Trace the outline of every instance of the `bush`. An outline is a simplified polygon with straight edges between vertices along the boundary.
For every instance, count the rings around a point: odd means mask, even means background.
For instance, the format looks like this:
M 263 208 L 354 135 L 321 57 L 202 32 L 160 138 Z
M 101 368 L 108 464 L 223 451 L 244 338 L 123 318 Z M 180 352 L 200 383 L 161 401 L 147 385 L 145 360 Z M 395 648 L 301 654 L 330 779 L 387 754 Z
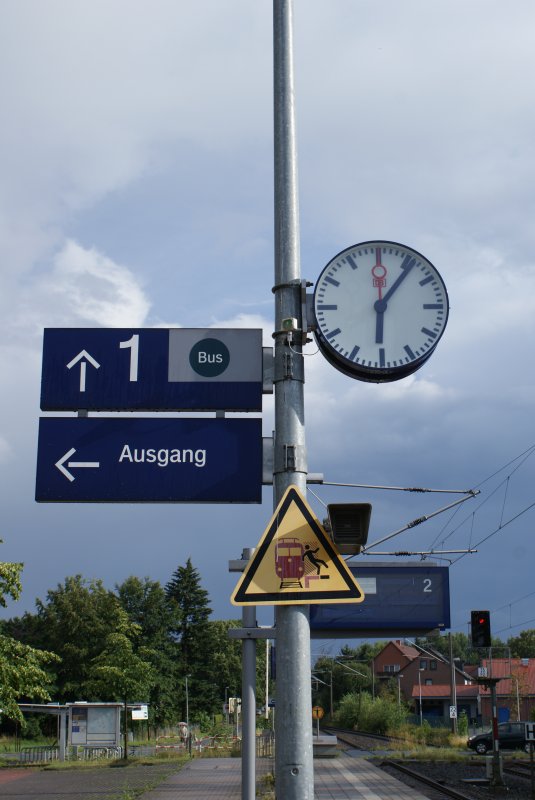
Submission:
M 351 693 L 343 697 L 335 717 L 337 721 L 342 727 L 353 728 L 372 733 L 385 734 L 389 731 L 396 731 L 405 721 L 407 712 L 404 706 L 399 705 L 388 698 L 378 697 L 374 699 L 365 691 L 358 694 Z
M 459 716 L 457 723 L 457 731 L 459 736 L 467 737 L 468 733 L 468 716 L 464 710 Z

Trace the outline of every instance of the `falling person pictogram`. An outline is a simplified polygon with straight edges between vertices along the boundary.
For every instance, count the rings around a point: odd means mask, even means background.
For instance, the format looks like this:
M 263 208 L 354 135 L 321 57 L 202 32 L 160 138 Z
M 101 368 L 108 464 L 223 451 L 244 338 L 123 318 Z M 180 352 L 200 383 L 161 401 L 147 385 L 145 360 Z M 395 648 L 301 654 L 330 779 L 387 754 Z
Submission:
M 302 555 L 303 563 L 307 557 L 309 561 L 316 569 L 316 574 L 320 575 L 321 566 L 323 566 L 328 570 L 328 566 L 325 561 L 319 559 L 314 555 L 321 549 L 318 547 L 314 550 L 311 549 L 310 545 L 306 544 L 305 547 L 305 551 Z

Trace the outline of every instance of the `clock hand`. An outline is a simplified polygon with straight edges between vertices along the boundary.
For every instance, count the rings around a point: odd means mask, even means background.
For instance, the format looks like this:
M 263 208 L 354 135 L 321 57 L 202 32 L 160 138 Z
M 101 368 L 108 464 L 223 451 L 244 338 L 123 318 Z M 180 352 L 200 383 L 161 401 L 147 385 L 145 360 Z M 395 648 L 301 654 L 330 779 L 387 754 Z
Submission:
M 376 263 L 372 269 L 373 282 L 373 286 L 378 289 L 378 299 L 382 300 L 382 290 L 386 285 L 387 268 L 381 263 L 381 249 L 379 246 L 376 250 Z
M 401 266 L 401 272 L 397 279 L 382 299 L 382 303 L 384 303 L 385 309 L 388 301 L 406 277 L 415 264 L 417 259 L 407 254 Z
M 399 287 L 410 271 L 416 263 L 416 259 L 407 254 L 401 266 L 401 273 L 385 295 L 377 300 L 374 305 L 376 313 L 376 336 L 375 340 L 377 344 L 383 343 L 383 334 L 384 312 L 386 311 L 388 301 Z
M 381 301 L 377 301 L 375 305 L 376 309 L 376 336 L 375 340 L 377 344 L 383 344 L 383 329 L 384 315 L 384 311 L 378 311 L 377 306 Z

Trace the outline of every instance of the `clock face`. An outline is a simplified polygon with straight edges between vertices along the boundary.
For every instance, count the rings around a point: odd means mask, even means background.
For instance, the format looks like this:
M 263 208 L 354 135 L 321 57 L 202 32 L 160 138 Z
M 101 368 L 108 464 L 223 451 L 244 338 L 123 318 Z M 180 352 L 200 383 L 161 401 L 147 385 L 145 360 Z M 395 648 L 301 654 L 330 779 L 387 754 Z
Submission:
M 314 295 L 314 308 L 317 326 L 315 332 L 319 347 L 325 356 L 335 367 L 351 376 L 362 380 L 380 382 L 398 380 L 418 370 L 431 355 L 444 331 L 448 316 L 448 296 L 443 280 L 434 266 L 417 251 L 398 243 L 383 241 L 368 241 L 345 249 L 331 260 L 323 270 L 316 284 Z

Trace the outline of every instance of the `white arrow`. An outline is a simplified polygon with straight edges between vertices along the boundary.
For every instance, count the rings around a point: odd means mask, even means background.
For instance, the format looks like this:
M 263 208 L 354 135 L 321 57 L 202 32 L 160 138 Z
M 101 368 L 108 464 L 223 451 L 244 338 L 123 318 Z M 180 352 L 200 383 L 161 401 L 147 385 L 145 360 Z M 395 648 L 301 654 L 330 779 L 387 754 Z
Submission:
M 89 363 L 96 369 L 100 368 L 100 364 L 84 349 L 79 353 L 66 365 L 69 370 L 79 362 L 80 362 L 80 392 L 85 392 L 86 382 L 86 373 L 87 363 Z
M 75 480 L 75 476 L 65 467 L 65 462 L 67 462 L 67 467 L 72 468 L 99 468 L 101 462 L 91 462 L 69 461 L 70 457 L 76 452 L 76 448 L 71 448 L 68 452 L 61 457 L 55 465 L 64 476 L 71 482 Z

